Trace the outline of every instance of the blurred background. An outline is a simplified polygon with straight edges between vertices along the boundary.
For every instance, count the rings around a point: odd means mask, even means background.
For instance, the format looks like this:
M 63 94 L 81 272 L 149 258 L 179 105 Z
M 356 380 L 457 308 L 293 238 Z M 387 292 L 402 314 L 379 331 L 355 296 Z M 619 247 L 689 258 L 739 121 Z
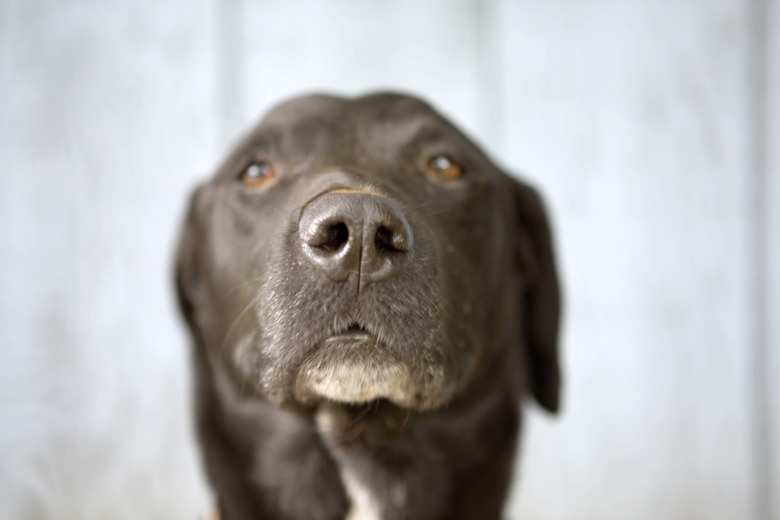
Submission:
M 426 98 L 483 145 L 496 161 L 540 187 L 552 212 L 566 299 L 563 339 L 565 386 L 564 414 L 553 419 L 529 403 L 522 460 L 506 516 L 511 519 L 780 520 L 780 352 L 780 5 L 774 0 L 421 1 L 139 0 L 0 0 L 0 519 L 195 519 L 210 504 L 191 433 L 189 349 L 174 303 L 171 275 L 176 233 L 190 189 L 212 172 L 231 143 L 271 105 L 292 95 L 317 90 L 352 95 L 378 89 L 404 90 Z

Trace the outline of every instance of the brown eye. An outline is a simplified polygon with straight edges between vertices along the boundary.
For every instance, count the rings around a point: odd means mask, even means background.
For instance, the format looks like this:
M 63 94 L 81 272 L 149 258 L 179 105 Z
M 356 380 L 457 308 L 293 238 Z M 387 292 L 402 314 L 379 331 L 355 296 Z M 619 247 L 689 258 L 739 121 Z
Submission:
M 432 157 L 428 163 L 428 170 L 434 175 L 445 180 L 452 180 L 460 178 L 463 174 L 462 167 L 448 156 L 443 154 Z
M 241 180 L 247 187 L 258 187 L 263 185 L 270 181 L 274 176 L 274 169 L 270 164 L 262 162 L 253 162 L 244 169 L 241 175 Z

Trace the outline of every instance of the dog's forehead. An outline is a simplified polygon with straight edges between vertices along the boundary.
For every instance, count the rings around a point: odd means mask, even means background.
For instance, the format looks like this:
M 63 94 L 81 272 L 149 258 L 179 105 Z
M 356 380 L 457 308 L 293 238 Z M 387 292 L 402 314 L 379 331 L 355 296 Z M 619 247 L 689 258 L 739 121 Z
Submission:
M 334 138 L 339 136 L 352 138 L 365 137 L 376 129 L 380 130 L 386 138 L 394 134 L 409 136 L 422 127 L 455 130 L 431 106 L 419 99 L 408 95 L 392 93 L 376 93 L 357 98 L 344 98 L 332 95 L 316 94 L 295 98 L 278 105 L 269 111 L 257 127 L 256 132 L 261 133 L 269 130 L 278 131 L 289 131 L 299 134 L 307 132 L 326 133 Z
M 264 119 L 262 123 L 273 124 L 293 124 L 300 121 L 312 118 L 323 119 L 385 119 L 393 116 L 412 117 L 428 117 L 440 119 L 440 117 L 432 107 L 420 99 L 412 96 L 387 92 L 389 93 L 376 93 L 356 98 L 347 98 L 324 94 L 314 94 L 297 97 L 281 103 L 270 110 Z

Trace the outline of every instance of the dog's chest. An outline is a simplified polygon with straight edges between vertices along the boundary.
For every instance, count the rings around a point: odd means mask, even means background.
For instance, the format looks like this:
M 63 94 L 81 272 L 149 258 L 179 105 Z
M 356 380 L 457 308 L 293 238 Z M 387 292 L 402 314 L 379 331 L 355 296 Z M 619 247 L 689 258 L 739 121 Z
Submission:
M 341 474 L 351 505 L 346 520 L 381 520 L 380 510 L 378 501 L 371 490 L 353 474 L 347 470 L 342 470 Z

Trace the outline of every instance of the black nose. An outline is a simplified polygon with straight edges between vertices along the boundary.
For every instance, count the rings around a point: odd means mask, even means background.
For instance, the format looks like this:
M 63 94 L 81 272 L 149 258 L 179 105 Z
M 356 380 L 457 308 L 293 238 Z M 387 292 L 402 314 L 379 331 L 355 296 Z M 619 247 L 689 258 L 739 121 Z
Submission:
M 299 236 L 304 252 L 334 280 L 344 281 L 354 272 L 363 283 L 367 281 L 379 281 L 395 274 L 405 262 L 413 245 L 412 231 L 406 218 L 397 206 L 389 199 L 369 192 L 344 190 L 335 190 L 316 197 L 303 210 L 299 225 Z

